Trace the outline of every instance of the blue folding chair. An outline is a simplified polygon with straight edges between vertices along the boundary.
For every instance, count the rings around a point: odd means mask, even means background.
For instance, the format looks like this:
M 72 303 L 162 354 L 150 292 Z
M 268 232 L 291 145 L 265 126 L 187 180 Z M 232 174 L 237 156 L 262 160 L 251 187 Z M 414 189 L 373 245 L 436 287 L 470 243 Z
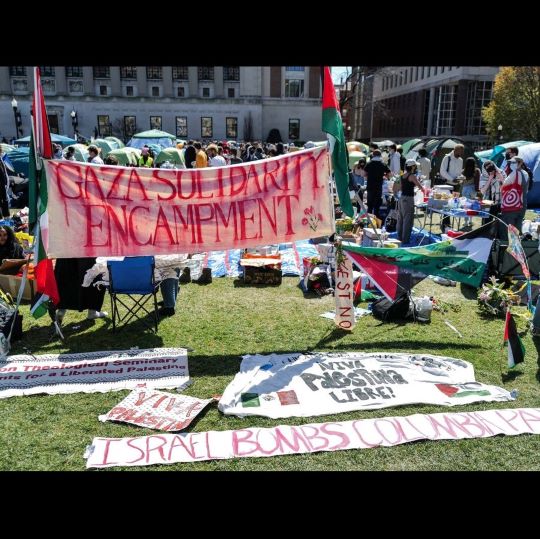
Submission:
M 122 261 L 107 260 L 109 276 L 109 291 L 111 299 L 113 330 L 118 326 L 126 324 L 134 318 L 141 320 L 146 326 L 157 333 L 158 329 L 158 311 L 156 293 L 159 286 L 154 277 L 155 261 L 154 256 L 140 256 L 138 257 L 125 257 Z M 153 314 L 145 305 L 153 298 L 154 305 Z M 143 318 L 143 314 L 153 316 L 153 324 L 149 324 L 147 319 Z M 128 306 L 127 299 L 123 301 L 119 295 L 126 295 L 133 303 Z M 119 305 L 123 306 L 128 312 L 122 316 L 119 311 Z

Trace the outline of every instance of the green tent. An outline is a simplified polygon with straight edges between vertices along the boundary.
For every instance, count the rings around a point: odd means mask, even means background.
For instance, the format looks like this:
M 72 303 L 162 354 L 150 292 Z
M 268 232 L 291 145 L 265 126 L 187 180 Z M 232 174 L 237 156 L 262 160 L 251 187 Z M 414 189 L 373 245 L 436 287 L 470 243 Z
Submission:
M 112 136 L 108 136 L 110 137 L 105 137 L 105 141 L 106 140 L 115 144 L 117 145 L 112 149 L 119 149 L 125 147 L 125 145 L 122 140 L 119 139 L 119 138 Z
M 132 137 L 138 139 L 145 138 L 169 138 L 176 141 L 176 136 L 166 132 L 159 130 L 150 130 L 138 133 L 135 135 Z
M 83 162 L 88 162 L 89 153 L 88 152 L 88 146 L 81 144 L 77 143 L 79 144 L 75 144 L 71 145 L 75 150 L 74 156 L 76 161 Z
M 423 139 L 418 138 L 414 138 L 407 141 L 402 144 L 403 153 L 401 155 L 406 156 L 413 146 L 422 140 Z
M 135 165 L 135 167 L 138 163 L 138 159 L 141 154 L 140 150 L 133 148 L 127 147 L 117 149 L 109 152 L 109 156 L 114 155 L 118 160 L 120 165 L 124 166 Z
M 101 150 L 100 155 L 102 159 L 105 159 L 110 152 L 115 149 L 117 149 L 116 144 L 108 140 L 99 138 L 93 141 L 93 144 L 100 148 Z
M 185 166 L 183 156 L 183 152 L 176 148 L 164 148 L 159 154 L 156 159 L 156 164 L 160 164 L 168 161 L 173 164 L 178 165 Z
M 349 153 L 349 167 L 352 169 L 361 158 L 366 158 L 366 156 L 363 152 L 353 151 Z

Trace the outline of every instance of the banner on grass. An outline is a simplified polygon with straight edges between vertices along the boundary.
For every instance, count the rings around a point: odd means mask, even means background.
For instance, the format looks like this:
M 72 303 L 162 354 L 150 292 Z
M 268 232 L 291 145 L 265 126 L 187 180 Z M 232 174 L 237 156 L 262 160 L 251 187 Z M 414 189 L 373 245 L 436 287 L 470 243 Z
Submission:
M 45 166 L 49 184 L 49 256 L 55 258 L 136 255 L 153 255 L 221 250 L 287 242 L 332 234 L 334 230 L 330 201 L 328 152 L 324 146 L 274 158 L 227 167 L 173 170 L 103 166 L 63 160 L 46 161 Z
M 84 456 L 87 460 L 86 468 L 100 468 L 116 466 L 138 466 L 248 457 L 268 457 L 294 454 L 393 446 L 420 440 L 456 440 L 472 438 L 486 438 L 498 435 L 540 434 L 540 408 L 518 408 L 456 413 L 420 414 L 405 416 L 310 424 L 298 426 L 282 425 L 270 428 L 256 428 L 252 427 L 231 431 L 211 431 L 196 433 L 154 435 L 143 437 L 117 438 L 94 438 Z
M 200 399 L 188 396 L 157 391 L 143 387 L 135 389 L 124 399 L 106 414 L 99 416 L 99 421 L 120 421 L 143 427 L 170 432 L 183 430 L 187 427 L 203 408 L 207 406 L 214 399 Z
M 509 401 L 514 399 L 509 392 L 501 388 L 476 382 L 472 364 L 458 359 L 422 354 L 390 353 L 362 353 L 328 354 L 321 353 L 311 355 L 293 354 L 244 356 L 239 372 L 226 389 L 217 406 L 224 414 L 242 416 L 256 415 L 274 418 L 323 415 L 356 410 L 374 409 L 409 404 L 433 404 L 450 406 L 480 401 Z
M 149 388 L 185 388 L 190 384 L 186 349 L 177 348 L 154 348 L 152 349 L 90 352 L 77 354 L 53 354 L 37 356 L 21 355 L 12 356 L 0 361 L 0 398 L 36 394 L 40 393 L 55 394 L 105 392 L 126 389 L 132 389 L 145 382 Z

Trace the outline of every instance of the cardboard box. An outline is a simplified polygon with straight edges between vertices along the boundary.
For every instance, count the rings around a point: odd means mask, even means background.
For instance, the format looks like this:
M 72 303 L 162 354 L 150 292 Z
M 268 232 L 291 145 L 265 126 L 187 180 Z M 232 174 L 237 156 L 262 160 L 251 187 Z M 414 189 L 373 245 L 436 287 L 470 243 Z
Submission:
M 244 266 L 244 283 L 247 284 L 280 285 L 282 282 L 282 273 L 281 268 L 276 269 L 276 268 L 265 266 L 260 267 L 248 266 Z
M 4 292 L 8 293 L 16 300 L 22 278 L 17 276 L 11 275 L 0 275 L 0 287 Z M 34 300 L 35 290 L 35 281 L 27 279 L 25 287 L 22 298 L 25 300 L 30 301 Z

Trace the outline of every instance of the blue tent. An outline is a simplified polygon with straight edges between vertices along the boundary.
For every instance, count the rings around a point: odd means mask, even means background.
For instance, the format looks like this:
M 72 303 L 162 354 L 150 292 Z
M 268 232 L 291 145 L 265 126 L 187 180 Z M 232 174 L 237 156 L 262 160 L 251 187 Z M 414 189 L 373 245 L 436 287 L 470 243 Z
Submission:
M 532 143 L 519 147 L 519 157 L 521 157 L 525 163 L 533 173 L 533 178 L 534 182 L 533 187 L 528 193 L 527 202 L 529 206 L 540 206 L 540 143 Z M 506 163 L 504 160 L 501 166 L 504 167 Z M 510 144 L 510 146 L 515 145 L 516 144 Z
M 53 143 L 59 143 L 64 147 L 73 144 L 77 143 L 77 141 L 71 138 L 60 135 L 55 134 L 51 134 L 51 139 Z M 15 143 L 21 146 L 28 146 L 30 142 L 30 136 L 27 136 L 16 140 Z
M 27 178 L 29 173 L 29 147 L 25 148 L 19 148 L 10 152 L 9 157 L 15 173 L 23 173 Z
M 510 147 L 521 147 L 521 146 L 533 144 L 533 142 L 529 141 L 525 141 L 519 140 L 521 141 L 515 141 L 509 142 L 495 146 L 492 151 L 491 156 L 488 158 L 493 161 L 496 165 L 500 167 L 504 160 L 504 155 L 506 150 Z

